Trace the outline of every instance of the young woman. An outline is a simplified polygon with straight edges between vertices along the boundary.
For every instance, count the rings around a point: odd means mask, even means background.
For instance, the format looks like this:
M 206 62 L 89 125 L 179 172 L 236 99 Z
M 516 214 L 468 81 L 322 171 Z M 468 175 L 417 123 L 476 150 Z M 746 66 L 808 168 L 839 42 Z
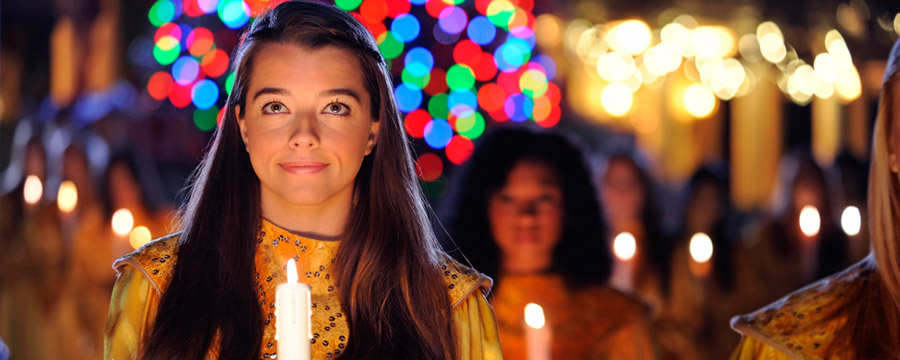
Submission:
M 472 264 L 498 280 L 492 303 L 496 311 L 503 357 L 507 359 L 526 359 L 527 347 L 523 326 L 524 310 L 527 303 L 535 303 L 542 306 L 552 333 L 552 358 L 559 359 L 655 359 L 649 328 L 648 310 L 642 303 L 606 286 L 611 268 L 611 255 L 605 240 L 605 227 L 589 174 L 577 149 L 561 136 L 506 129 L 487 135 L 469 161 L 447 204 L 451 212 L 447 217 L 453 242 L 447 241 L 450 247 L 458 246 L 457 257 L 471 260 Z
M 614 154 L 609 158 L 601 179 L 599 188 L 601 202 L 606 210 L 605 215 L 610 227 L 608 234 L 611 244 L 616 235 L 626 232 L 632 234 L 636 241 L 636 251 L 633 258 L 626 263 L 616 259 L 611 277 L 611 284 L 620 289 L 633 292 L 642 300 L 650 305 L 654 318 L 660 315 L 669 292 L 669 277 L 671 245 L 668 237 L 663 234 L 661 221 L 662 217 L 654 196 L 654 183 L 648 170 L 638 162 L 632 154 L 623 152 Z
M 900 161 L 897 152 L 900 147 L 900 114 L 895 106 L 900 99 L 900 40 L 893 45 L 885 74 L 879 108 L 874 128 L 872 158 L 870 167 L 868 205 L 869 225 L 872 251 L 865 259 L 837 274 L 830 276 L 803 288 L 753 313 L 732 319 L 732 327 L 743 335 L 743 339 L 733 354 L 732 359 L 900 359 L 900 249 L 897 237 L 900 231 Z
M 386 63 L 379 55 L 375 41 L 359 22 L 333 6 L 312 1 L 284 2 L 257 19 L 242 39 L 235 57 L 236 80 L 220 130 L 197 173 L 189 201 L 185 207 L 181 233 L 157 240 L 114 263 L 120 274 L 114 290 L 107 329 L 106 358 L 190 359 L 205 358 L 276 358 L 274 305 L 275 287 L 286 280 L 286 261 L 297 260 L 299 278 L 312 286 L 312 358 L 454 359 L 500 356 L 492 310 L 484 298 L 491 280 L 458 264 L 441 253 L 431 229 L 394 99 Z

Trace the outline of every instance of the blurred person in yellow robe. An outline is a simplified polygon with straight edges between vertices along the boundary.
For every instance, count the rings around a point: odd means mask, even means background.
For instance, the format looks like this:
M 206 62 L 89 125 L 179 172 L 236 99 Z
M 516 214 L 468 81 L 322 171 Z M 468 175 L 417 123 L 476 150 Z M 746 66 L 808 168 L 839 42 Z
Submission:
M 753 313 L 732 318 L 732 327 L 744 336 L 732 355 L 732 359 L 892 359 L 900 358 L 900 250 L 900 156 L 896 153 L 900 147 L 900 115 L 896 106 L 900 101 L 900 40 L 894 44 L 888 59 L 874 130 L 869 180 L 868 209 L 871 252 L 865 259 L 838 273 L 815 282 Z
M 38 135 L 34 136 L 15 154 L 13 165 L 22 176 L 14 190 L 4 195 L 0 203 L 0 213 L 4 214 L 0 231 L 0 255 L 0 336 L 8 345 L 12 359 L 80 358 L 77 347 L 78 333 L 72 277 L 69 268 L 70 260 L 60 221 L 60 214 L 55 202 L 54 189 L 48 184 L 46 153 Z
M 606 244 L 603 218 L 588 171 L 579 150 L 560 135 L 534 133 L 524 129 L 500 129 L 486 136 L 465 166 L 453 187 L 445 205 L 450 238 L 445 240 L 445 248 L 461 261 L 471 261 L 474 267 L 497 279 L 497 286 L 492 300 L 497 316 L 502 351 L 505 359 L 528 359 L 528 347 L 524 312 L 528 302 L 540 305 L 552 334 L 551 357 L 557 359 L 655 359 L 656 354 L 649 327 L 649 309 L 641 302 L 606 285 L 611 269 L 611 254 Z

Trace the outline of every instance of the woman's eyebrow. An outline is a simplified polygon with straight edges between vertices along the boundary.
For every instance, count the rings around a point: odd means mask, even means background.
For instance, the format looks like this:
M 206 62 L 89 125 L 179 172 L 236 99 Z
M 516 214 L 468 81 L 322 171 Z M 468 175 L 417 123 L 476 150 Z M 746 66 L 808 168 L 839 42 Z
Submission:
M 264 88 L 255 93 L 252 100 L 254 101 L 260 96 L 265 94 L 284 95 L 288 95 L 292 94 L 288 90 L 280 88 Z
M 353 97 L 357 102 L 361 102 L 359 95 L 356 91 L 348 88 L 338 88 L 334 89 L 330 89 L 322 91 L 319 95 L 319 97 L 327 97 L 337 95 L 345 95 Z

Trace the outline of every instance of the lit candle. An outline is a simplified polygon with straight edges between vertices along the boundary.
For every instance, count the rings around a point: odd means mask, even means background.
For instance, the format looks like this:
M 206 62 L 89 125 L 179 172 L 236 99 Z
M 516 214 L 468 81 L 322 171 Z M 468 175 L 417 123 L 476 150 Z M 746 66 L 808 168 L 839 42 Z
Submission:
M 43 193 L 43 186 L 41 181 L 36 175 L 30 175 L 26 177 L 23 189 L 23 195 L 25 202 L 29 205 L 33 205 L 37 203 L 40 199 Z
M 551 349 L 552 333 L 550 328 L 546 323 L 543 310 L 541 306 L 533 303 L 528 303 L 525 308 L 525 332 L 527 351 L 527 358 L 530 360 L 549 360 L 551 357 Z
M 282 360 L 307 360 L 311 358 L 310 341 L 312 337 L 311 324 L 311 289 L 309 285 L 298 282 L 298 277 L 296 265 L 294 259 L 290 259 L 287 264 L 287 283 L 278 285 L 276 292 L 276 321 L 277 359 Z
M 71 213 L 77 205 L 78 199 L 78 195 L 76 185 L 70 179 L 62 182 L 58 191 L 57 202 L 59 210 L 66 214 Z
M 636 238 L 631 232 L 623 232 L 616 235 L 613 241 L 612 251 L 615 257 L 613 265 L 613 270 L 609 282 L 614 288 L 627 292 L 633 292 L 633 286 L 632 276 L 635 263 L 634 258 L 638 251 Z
M 711 269 L 711 264 L 710 259 L 712 258 L 714 247 L 712 240 L 707 234 L 700 232 L 693 234 L 689 243 L 689 250 L 690 254 L 689 269 L 695 276 L 704 277 L 710 273 Z

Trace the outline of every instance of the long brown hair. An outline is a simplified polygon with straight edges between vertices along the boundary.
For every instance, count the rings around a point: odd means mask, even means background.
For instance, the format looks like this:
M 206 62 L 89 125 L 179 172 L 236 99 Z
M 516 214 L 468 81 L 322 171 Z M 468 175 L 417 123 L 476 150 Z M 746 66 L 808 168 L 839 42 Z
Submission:
M 898 114 L 894 103 L 900 83 L 900 73 L 896 70 L 900 62 L 900 40 L 894 44 L 889 58 L 874 127 L 868 191 L 868 206 L 871 253 L 865 261 L 873 262 L 876 274 L 868 279 L 859 292 L 863 295 L 852 306 L 843 336 L 836 342 L 839 347 L 851 347 L 856 349 L 858 358 L 900 358 L 900 239 L 900 184 L 895 173 L 890 168 L 890 154 L 900 151 L 892 146 L 892 135 Z
M 234 57 L 235 83 L 227 102 L 224 121 L 195 176 L 193 188 L 183 211 L 183 230 L 174 275 L 161 300 L 155 325 L 142 351 L 148 359 L 201 358 L 210 350 L 218 351 L 222 359 L 255 359 L 260 351 L 263 323 L 252 277 L 256 247 L 255 237 L 260 225 L 260 183 L 251 166 L 238 129 L 235 106 L 244 109 L 254 57 L 265 44 L 286 43 L 312 50 L 328 46 L 344 49 L 358 60 L 364 73 L 364 85 L 371 95 L 372 119 L 382 122 L 376 148 L 365 158 L 355 181 L 355 201 L 337 257 L 337 283 L 341 304 L 348 321 L 350 336 L 342 358 L 391 358 L 448 359 L 456 357 L 456 336 L 450 322 L 450 305 L 438 268 L 441 257 L 427 214 L 427 207 L 415 177 L 412 156 L 395 103 L 388 70 L 371 35 L 358 21 L 331 5 L 313 1 L 285 2 L 257 18 L 240 43 Z M 220 340 L 220 349 L 210 349 L 216 334 Z

